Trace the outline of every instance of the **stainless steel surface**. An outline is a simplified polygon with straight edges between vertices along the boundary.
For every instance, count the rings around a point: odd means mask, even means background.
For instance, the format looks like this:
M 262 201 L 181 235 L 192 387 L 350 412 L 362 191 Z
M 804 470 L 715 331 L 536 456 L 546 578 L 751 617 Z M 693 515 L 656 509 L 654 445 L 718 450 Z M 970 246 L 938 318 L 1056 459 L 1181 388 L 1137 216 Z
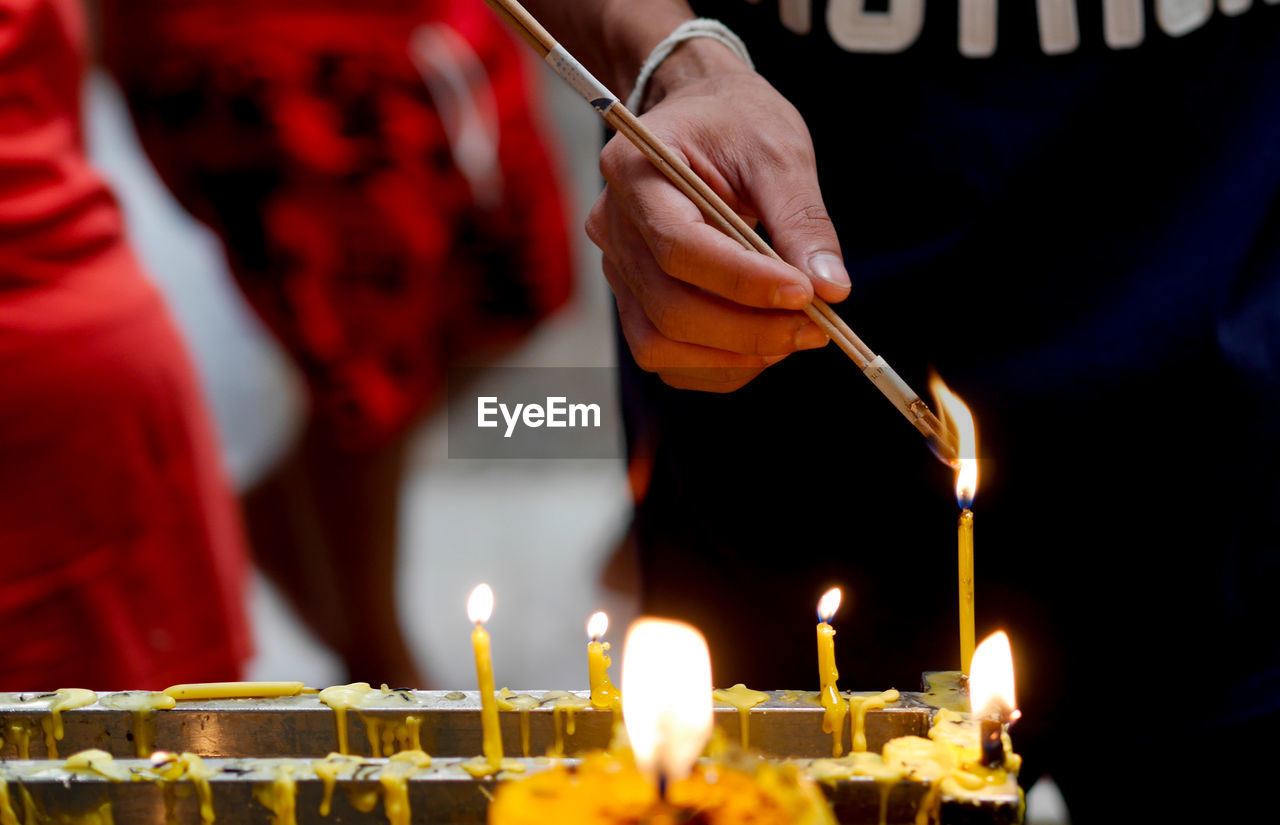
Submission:
M 192 752 L 205 757 L 321 757 L 338 749 L 336 714 L 313 693 L 270 699 L 239 699 L 180 702 L 172 709 L 153 712 L 154 749 Z M 434 756 L 472 756 L 482 752 L 478 693 L 465 691 L 460 699 L 445 698 L 461 692 L 398 691 L 378 700 L 378 706 L 349 711 L 346 720 L 351 754 L 373 755 L 363 718 L 402 722 L 408 716 L 421 717 L 420 740 L 423 749 Z M 750 710 L 749 745 L 771 756 L 803 758 L 831 756 L 831 736 L 822 732 L 822 709 L 811 702 L 816 693 L 800 693 L 797 702 L 781 701 L 788 692 L 773 692 L 766 702 Z M 607 747 L 612 732 L 613 712 L 591 709 L 574 711 L 570 735 L 568 711 L 553 709 L 554 699 L 528 711 L 529 754 L 521 750 L 520 711 L 505 711 L 500 714 L 505 750 L 509 756 L 544 756 L 555 746 L 558 714 L 565 755 Z M 95 704 L 62 712 L 64 735 L 55 745 L 60 756 L 95 747 L 119 757 L 136 757 L 132 713 Z M 26 736 L 30 758 L 44 758 L 48 755 L 41 721 L 48 718 L 47 701 L 33 701 L 39 694 L 0 696 L 0 759 L 19 759 L 20 741 Z M 909 734 L 926 735 L 931 712 L 918 693 L 903 693 L 898 707 L 870 711 L 865 719 L 869 750 L 878 751 L 888 739 Z M 730 741 L 739 741 L 738 710 L 717 704 L 714 719 Z M 850 727 L 846 720 L 844 748 L 850 747 Z M 541 700 L 547 691 L 528 691 L 528 695 Z
M 89 813 L 109 801 L 113 822 L 135 825 L 163 825 L 167 822 L 200 823 L 199 802 L 192 783 L 184 779 L 172 784 L 168 793 L 163 785 L 147 781 L 115 782 L 95 774 L 63 771 L 61 762 L 35 760 L 0 764 L 0 776 L 6 777 L 20 822 L 25 813 L 19 786 L 29 794 L 42 818 L 51 814 L 74 816 Z M 332 809 L 328 818 L 319 815 L 324 783 L 310 770 L 310 760 L 206 760 L 207 767 L 221 771 L 209 780 L 217 825 L 265 825 L 271 821 L 271 811 L 255 797 L 254 790 L 274 782 L 280 764 L 295 765 L 297 820 L 298 824 L 387 823 L 378 780 L 386 760 L 373 760 L 356 770 L 354 778 L 339 778 L 332 799 Z M 407 779 L 412 822 L 463 825 L 484 823 L 493 782 L 473 779 L 460 768 L 461 759 L 437 759 L 432 765 Z M 372 811 L 362 812 L 353 806 L 350 795 L 350 791 L 378 791 L 378 804 Z M 140 772 L 151 766 L 149 760 L 131 759 L 118 762 Z M 166 806 L 171 806 L 172 818 L 167 817 Z M 530 765 L 532 771 L 545 766 Z
M 332 799 L 332 810 L 326 818 L 318 814 L 324 786 L 310 769 L 310 760 L 205 760 L 208 767 L 222 771 L 210 780 L 216 825 L 267 825 L 272 814 L 255 796 L 253 791 L 274 781 L 280 764 L 295 766 L 297 824 L 387 823 L 379 778 L 387 760 L 366 760 L 347 778 L 339 778 Z M 174 822 L 199 823 L 198 801 L 191 782 L 182 780 L 165 788 L 153 782 L 114 782 L 95 774 L 63 770 L 61 762 L 32 760 L 0 764 L 0 776 L 5 777 L 20 822 L 26 809 L 20 788 L 26 790 L 40 814 L 74 816 L 98 809 L 105 802 L 110 802 L 114 822 L 141 825 L 165 825 L 167 806 Z M 407 778 L 408 795 L 413 822 L 434 825 L 478 825 L 485 822 L 493 779 L 475 780 L 461 769 L 461 759 L 436 759 L 431 766 Z M 923 782 L 902 781 L 887 787 L 887 795 L 882 797 L 882 786 L 867 778 L 855 778 L 824 787 L 841 823 L 913 823 L 930 790 Z M 975 804 L 942 798 L 939 811 L 943 825 L 965 825 L 978 822 L 1000 825 L 1016 822 L 1020 809 L 1017 794 L 992 795 Z M 350 792 L 377 792 L 379 801 L 373 809 L 363 813 L 352 804 Z M 549 759 L 523 760 L 528 774 L 551 767 Z M 143 773 L 151 765 L 147 760 L 117 760 L 119 764 Z M 882 798 L 886 816 L 881 820 Z

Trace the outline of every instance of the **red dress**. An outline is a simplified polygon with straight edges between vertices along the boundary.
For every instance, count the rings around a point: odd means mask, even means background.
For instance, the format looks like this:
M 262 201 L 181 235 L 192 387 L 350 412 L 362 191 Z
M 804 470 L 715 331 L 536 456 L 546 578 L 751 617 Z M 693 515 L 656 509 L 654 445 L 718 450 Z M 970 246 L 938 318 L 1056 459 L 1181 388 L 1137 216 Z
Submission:
M 162 177 L 189 210 L 223 236 L 233 272 L 251 303 L 302 367 L 312 393 L 314 421 L 352 451 L 375 448 L 400 434 L 440 394 L 448 366 L 479 350 L 510 342 L 567 299 L 572 265 L 557 177 L 535 124 L 521 48 L 481 0 L 112 0 L 105 5 L 106 59 L 123 84 L 143 143 Z
M 63 687 L 157 689 L 179 681 L 237 678 L 248 650 L 243 600 L 246 558 L 233 499 L 220 474 L 219 459 L 190 365 L 164 305 L 124 241 L 120 211 L 104 183 L 86 162 L 79 119 L 85 29 L 78 5 L 68 0 L 0 0 L 0 690 L 45 690 Z

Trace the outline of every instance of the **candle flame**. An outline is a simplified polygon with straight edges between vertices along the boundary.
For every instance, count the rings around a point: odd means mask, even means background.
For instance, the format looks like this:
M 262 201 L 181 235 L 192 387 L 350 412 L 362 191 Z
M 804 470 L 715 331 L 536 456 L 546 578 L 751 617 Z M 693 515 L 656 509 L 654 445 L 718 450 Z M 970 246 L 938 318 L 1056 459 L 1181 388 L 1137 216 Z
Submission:
M 817 610 L 819 618 L 821 622 L 829 622 L 837 611 L 840 605 L 842 597 L 842 593 L 840 588 L 836 587 L 827 591 L 820 599 Z
M 597 611 L 590 616 L 587 625 L 587 634 L 592 641 L 597 640 L 607 632 L 608 626 L 608 615 L 603 611 Z
M 622 669 L 623 718 L 638 768 L 654 782 L 661 776 L 673 783 L 686 777 L 709 739 L 712 731 L 712 684 L 709 651 L 702 633 L 682 622 L 647 618 L 636 621 L 629 630 L 625 641 Z
M 1001 631 L 988 636 L 976 647 L 971 662 L 969 684 L 971 703 L 971 712 L 976 716 L 998 719 L 1003 722 L 1013 722 L 1021 715 L 1017 708 L 1011 647 L 1007 635 Z
M 480 623 L 488 621 L 492 614 L 494 606 L 494 594 L 488 583 L 481 583 L 474 588 L 469 597 L 467 604 L 467 614 L 470 621 L 474 623 Z
M 968 508 L 972 505 L 978 485 L 977 440 L 976 427 L 972 413 L 966 404 L 934 373 L 930 379 L 930 387 L 940 414 L 940 418 L 947 433 L 956 435 L 958 456 L 951 464 L 956 470 L 956 498 L 962 508 Z

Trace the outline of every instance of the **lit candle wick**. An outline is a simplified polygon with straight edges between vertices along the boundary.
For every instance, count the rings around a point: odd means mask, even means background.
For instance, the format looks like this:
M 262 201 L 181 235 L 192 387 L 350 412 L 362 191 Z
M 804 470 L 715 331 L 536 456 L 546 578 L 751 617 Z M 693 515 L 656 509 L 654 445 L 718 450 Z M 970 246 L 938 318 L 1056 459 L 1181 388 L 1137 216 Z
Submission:
M 628 631 L 623 655 L 622 674 L 624 721 L 638 769 L 663 792 L 669 782 L 676 782 L 689 775 L 712 732 L 712 684 L 709 652 L 704 637 L 689 625 L 668 620 L 640 619 Z
M 599 641 L 608 629 L 608 615 L 601 610 L 591 615 L 586 628 L 590 639 L 588 646 L 589 683 L 592 705 L 598 709 L 613 708 L 616 714 L 621 710 L 620 693 L 608 678 L 608 668 L 612 661 L 608 653 L 611 645 Z
M 1004 726 L 996 719 L 985 718 L 980 721 L 981 764 L 988 768 L 999 768 L 1004 766 L 1005 754 L 1002 735 Z
M 969 687 L 972 713 L 979 718 L 980 763 L 987 768 L 1001 768 L 1005 763 L 1005 749 L 1003 735 L 1006 727 L 1021 716 L 1016 703 L 1011 648 L 1007 635 L 999 631 L 983 640 L 974 653 Z
M 1020 717 L 1020 711 L 1013 709 L 999 696 L 993 696 L 986 706 L 980 722 L 981 763 L 987 768 L 999 768 L 1004 766 L 1006 757 L 1003 739 L 1003 734 L 1008 727 Z

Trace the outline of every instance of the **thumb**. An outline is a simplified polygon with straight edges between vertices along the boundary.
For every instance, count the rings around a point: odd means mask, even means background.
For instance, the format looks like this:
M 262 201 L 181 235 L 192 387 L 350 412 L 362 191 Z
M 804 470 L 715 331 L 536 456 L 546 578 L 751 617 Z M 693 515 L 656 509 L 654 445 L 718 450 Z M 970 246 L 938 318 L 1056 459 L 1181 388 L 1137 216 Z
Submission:
M 816 294 L 827 302 L 841 302 L 850 294 L 851 282 L 844 263 L 835 229 L 823 202 L 816 177 L 812 170 L 800 171 L 793 168 L 789 174 L 776 176 L 766 181 L 755 201 L 758 213 L 778 254 L 785 260 L 810 277 Z

